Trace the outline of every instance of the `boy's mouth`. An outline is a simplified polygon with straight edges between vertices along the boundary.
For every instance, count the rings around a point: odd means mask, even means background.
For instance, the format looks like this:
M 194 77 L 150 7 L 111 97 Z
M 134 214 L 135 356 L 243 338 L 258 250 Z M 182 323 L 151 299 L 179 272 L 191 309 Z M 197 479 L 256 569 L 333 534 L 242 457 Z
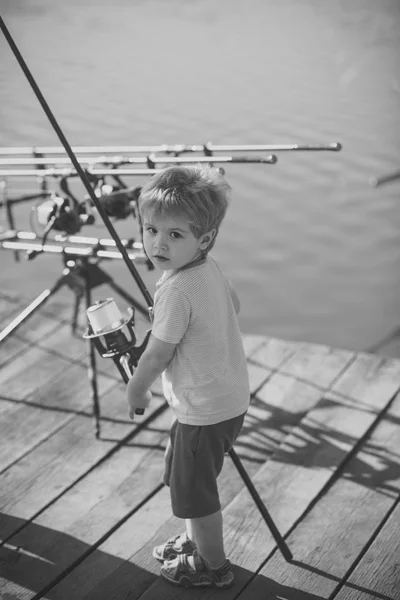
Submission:
M 153 259 L 155 259 L 163 262 L 164 261 L 170 260 L 169 259 L 163 256 L 159 255 L 153 255 Z

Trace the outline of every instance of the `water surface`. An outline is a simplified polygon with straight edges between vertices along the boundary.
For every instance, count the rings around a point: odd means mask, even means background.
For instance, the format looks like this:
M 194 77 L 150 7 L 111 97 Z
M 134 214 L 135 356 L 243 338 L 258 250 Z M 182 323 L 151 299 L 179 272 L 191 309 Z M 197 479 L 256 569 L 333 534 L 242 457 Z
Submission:
M 236 287 L 241 300 L 241 330 L 361 350 L 372 346 L 400 324 L 400 182 L 373 189 L 368 178 L 400 168 L 400 3 L 396 0 L 362 0 L 321 2 L 317 0 L 185 0 L 153 1 L 106 0 L 1 0 L 2 15 L 71 145 L 116 145 L 213 142 L 217 144 L 278 144 L 342 142 L 343 152 L 279 153 L 277 165 L 230 165 L 225 173 L 234 190 L 232 203 L 213 252 Z M 58 141 L 3 37 L 0 41 L 0 146 L 58 145 Z M 11 252 L 0 252 L 3 286 L 23 290 L 27 297 L 52 284 L 63 268 L 57 257 L 41 256 L 31 263 L 13 264 Z M 105 264 L 105 268 L 132 293 L 137 289 L 123 263 Z M 130 233 L 131 221 L 116 224 L 122 236 Z M 153 293 L 155 274 L 142 272 Z M 27 222 L 28 206 L 18 218 L 20 227 Z M 95 235 L 102 230 L 93 226 L 86 234 Z

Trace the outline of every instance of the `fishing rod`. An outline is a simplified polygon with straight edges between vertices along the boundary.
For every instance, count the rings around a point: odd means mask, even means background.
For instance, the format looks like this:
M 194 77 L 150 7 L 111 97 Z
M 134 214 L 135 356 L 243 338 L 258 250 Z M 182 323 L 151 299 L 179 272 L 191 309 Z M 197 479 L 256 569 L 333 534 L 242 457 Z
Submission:
M 105 259 L 121 259 L 123 258 L 121 253 L 113 249 L 113 244 L 111 240 L 106 240 L 94 238 L 86 238 L 82 236 L 57 236 L 51 241 L 57 243 L 47 243 L 43 244 L 41 238 L 32 232 L 9 230 L 0 234 L 0 247 L 7 250 L 26 250 L 33 257 L 40 253 L 58 254 L 72 256 L 89 257 Z M 128 239 L 122 242 L 130 261 L 144 264 L 148 261 L 143 249 L 142 243 L 137 242 L 131 243 Z
M 392 172 L 377 178 L 371 178 L 370 183 L 372 186 L 377 187 L 400 179 L 400 170 L 399 170 Z
M 137 346 L 133 325 L 133 313 L 127 318 L 122 316 L 113 299 L 108 299 L 94 305 L 89 306 L 90 298 L 90 278 L 88 274 L 89 262 L 84 260 L 82 264 L 77 261 L 78 274 L 83 265 L 85 271 L 85 287 L 83 291 L 86 297 L 89 326 L 84 336 L 89 340 L 90 352 L 90 363 L 89 376 L 92 384 L 94 411 L 96 419 L 96 435 L 99 435 L 99 406 L 97 390 L 97 384 L 95 377 L 94 344 L 101 356 L 113 359 L 126 383 L 129 378 L 133 367 L 137 365 L 139 358 L 145 347 L 150 335 L 150 330 L 141 346 Z M 14 54 L 47 116 L 58 136 L 90 197 L 102 218 L 124 260 L 148 304 L 150 313 L 152 307 L 152 299 L 140 277 L 118 235 L 95 194 L 88 177 L 85 173 L 52 113 L 0 15 L 0 26 Z M 293 560 L 293 556 L 283 537 L 276 526 L 259 494 L 254 486 L 241 461 L 232 447 L 229 452 L 234 464 L 242 478 L 272 534 L 278 547 L 287 561 Z M 67 273 L 51 290 L 45 290 L 43 294 L 34 301 L 33 306 L 28 307 L 28 315 L 32 313 L 64 284 L 71 273 Z M 11 325 L 10 332 L 21 322 L 25 319 L 25 315 L 20 315 L 17 319 L 17 323 Z M 121 330 L 126 325 L 130 333 L 129 340 Z M 145 409 L 139 408 L 134 411 L 143 413 Z
M 40 178 L 49 177 L 68 177 L 81 176 L 77 169 L 65 168 L 51 168 L 47 169 L 0 169 L 0 177 L 35 177 Z M 90 168 L 85 169 L 86 175 L 90 175 L 102 177 L 109 176 L 148 176 L 160 172 L 161 169 L 103 169 Z
M 75 154 L 102 154 L 141 153 L 145 154 L 158 153 L 174 154 L 178 155 L 182 153 L 199 152 L 209 155 L 215 152 L 251 152 L 256 151 L 260 152 L 291 151 L 342 151 L 342 144 L 335 142 L 324 144 L 265 144 L 219 145 L 209 142 L 205 144 L 199 145 L 176 144 L 170 145 L 166 144 L 158 145 L 132 146 L 76 146 L 72 148 Z M 39 146 L 37 147 L 6 147 L 0 148 L 0 155 L 25 155 L 29 154 L 38 155 L 46 154 L 50 155 L 63 154 L 65 150 L 61 147 L 45 146 Z
M 146 157 L 128 157 L 119 156 L 109 157 L 105 156 L 80 158 L 80 164 L 88 165 L 99 164 L 115 165 L 146 164 L 153 169 L 156 163 L 175 164 L 202 163 L 212 164 L 221 163 L 243 163 L 266 164 L 275 164 L 277 161 L 277 156 L 273 155 L 259 157 L 243 156 L 236 157 L 228 156 L 208 157 L 202 156 L 179 157 L 157 156 L 153 153 Z M 34 165 L 39 166 L 53 164 L 61 165 L 71 163 L 70 159 L 65 157 L 61 157 L 53 159 L 42 157 L 33 157 L 29 158 L 0 158 L 0 166 L 6 166 L 13 165 L 17 166 Z
M 115 248 L 115 241 L 107 238 L 101 238 L 85 236 L 68 235 L 64 233 L 65 234 L 55 234 L 52 241 L 59 243 L 68 243 L 72 245 L 90 245 L 105 249 L 110 248 Z M 6 232 L 0 232 L 0 241 L 8 240 L 12 239 L 30 241 L 38 239 L 38 235 L 31 231 L 25 231 L 9 230 Z M 130 239 L 121 239 L 121 243 L 128 249 L 133 249 L 139 252 L 143 249 L 143 244 Z
M 5 24 L 0 15 L 0 27 L 13 53 L 25 75 L 31 87 L 44 111 L 74 167 L 96 208 L 122 256 L 124 261 L 140 290 L 149 308 L 153 306 L 153 300 L 144 283 L 133 263 L 129 258 L 126 249 L 123 245 L 106 212 L 98 200 L 88 177 L 82 168 L 69 143 L 54 116 L 21 54 Z

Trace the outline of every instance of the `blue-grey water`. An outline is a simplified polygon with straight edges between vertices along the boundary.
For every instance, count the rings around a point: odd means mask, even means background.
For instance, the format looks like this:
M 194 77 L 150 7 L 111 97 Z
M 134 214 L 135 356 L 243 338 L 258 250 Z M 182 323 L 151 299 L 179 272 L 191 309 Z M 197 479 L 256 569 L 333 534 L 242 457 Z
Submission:
M 367 349 L 400 325 L 400 181 L 373 189 L 368 179 L 400 168 L 400 4 L 398 0 L 203 0 L 0 0 L 1 13 L 71 145 L 200 144 L 209 141 L 219 144 L 290 144 L 342 142 L 343 152 L 280 152 L 277 165 L 229 165 L 225 174 L 233 189 L 233 199 L 213 253 L 234 283 L 241 299 L 241 326 L 243 331 L 357 349 Z M 0 146 L 60 145 L 6 42 L 0 34 Z M 0 251 L 3 288 L 19 290 L 28 298 L 51 284 L 62 270 L 59 257 L 42 256 L 31 262 L 14 263 L 11 252 Z M 137 289 L 123 262 L 106 263 L 105 269 L 133 294 Z M 18 226 L 27 225 L 28 205 L 18 212 Z M 154 292 L 155 273 L 142 272 L 150 291 Z M 115 224 L 122 235 L 129 235 L 130 221 Z M 95 236 L 101 229 L 94 226 L 84 231 Z M 5 214 L 0 213 L 0 225 L 5 225 Z

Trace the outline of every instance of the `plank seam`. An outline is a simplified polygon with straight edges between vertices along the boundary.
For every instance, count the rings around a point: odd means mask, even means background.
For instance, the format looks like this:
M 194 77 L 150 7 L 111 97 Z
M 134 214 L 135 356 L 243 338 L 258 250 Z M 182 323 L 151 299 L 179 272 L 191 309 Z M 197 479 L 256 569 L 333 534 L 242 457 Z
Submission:
M 259 392 L 261 388 L 265 386 L 274 374 L 272 371 L 260 382 L 260 384 L 251 392 L 250 397 L 253 398 Z
M 62 323 L 55 321 L 54 326 L 52 329 L 42 335 L 38 340 L 32 341 L 26 338 L 22 335 L 17 332 L 11 334 L 2 342 L 5 343 L 9 339 L 13 337 L 19 341 L 25 344 L 25 346 L 18 350 L 8 358 L 7 358 L 1 363 L 1 367 L 8 365 L 11 361 L 17 358 L 26 353 L 33 348 L 41 347 L 41 349 L 51 353 L 46 347 L 40 346 L 40 343 L 44 341 L 49 337 L 55 333 Z M 60 355 L 61 357 L 65 359 L 65 356 Z M 57 354 L 56 350 L 54 353 Z
M 354 457 L 358 452 L 366 439 L 368 439 L 379 424 L 385 414 L 389 411 L 397 396 L 400 392 L 399 387 L 386 405 L 377 415 L 373 422 L 364 434 L 355 444 L 320 490 L 285 534 L 280 533 L 285 541 L 288 538 L 314 507 L 327 492 L 342 474 L 345 467 Z M 364 550 L 360 554 L 346 573 L 342 582 L 340 582 L 330 596 L 328 600 L 333 600 L 342 587 L 345 585 L 346 580 L 352 573 L 373 542 L 388 519 L 400 501 L 400 495 L 386 517 L 377 529 Z M 237 600 L 242 592 L 248 587 L 263 568 L 279 549 L 276 545 L 244 585 L 240 591 L 232 600 Z M 287 562 L 295 562 L 295 556 L 293 560 Z
M 357 360 L 357 356 L 355 352 L 333 378 L 331 382 L 326 386 L 322 386 L 300 376 L 294 375 L 288 372 L 284 371 L 279 371 L 280 375 L 294 379 L 324 393 L 331 391 L 333 386 L 336 385 L 341 378 L 345 373 L 350 366 Z M 335 394 L 339 394 L 339 392 L 335 392 Z
M 246 359 L 249 360 L 251 357 L 252 356 L 268 343 L 264 339 L 263 341 L 259 341 L 258 345 L 253 348 L 250 352 L 250 353 L 246 355 Z
M 0 475 L 4 474 L 8 469 L 12 467 L 33 451 L 39 447 L 64 428 L 77 416 L 89 418 L 93 418 L 92 410 L 92 402 L 88 403 L 79 410 L 66 409 L 61 407 L 47 406 L 25 400 L 17 400 L 0 396 L 0 400 L 5 400 L 17 406 L 25 406 L 33 408 L 40 408 L 41 410 L 60 413 L 67 415 L 66 420 L 48 433 L 48 434 L 13 461 L 0 470 Z M 110 393 L 114 388 L 118 387 L 118 383 L 116 382 L 108 388 L 107 387 L 106 393 Z M 106 422 L 115 421 L 113 419 L 102 417 L 102 421 Z
M 341 582 L 339 582 L 327 600 L 333 600 L 345 585 L 352 586 L 347 581 L 364 557 L 386 524 L 397 507 L 400 503 L 400 494 L 398 494 L 396 499 L 381 522 L 376 528 L 374 532 L 364 547 L 343 577 Z M 398 394 L 397 392 L 386 408 L 382 413 L 382 416 L 390 407 L 392 405 Z
M 66 577 L 95 551 L 120 527 L 158 493 L 165 485 L 161 483 L 121 519 L 116 523 L 88 549 L 55 578 L 37 593 L 31 600 L 39 600 Z
M 65 427 L 70 421 L 74 419 L 77 413 L 71 415 L 57 427 L 54 429 L 47 435 L 40 440 L 40 441 L 33 445 L 27 450 L 20 455 L 2 469 L 0 471 L 0 475 L 3 475 L 6 471 L 14 466 L 19 462 L 25 458 L 30 453 L 38 448 L 44 443 L 50 439 L 53 435 L 57 433 Z M 3 543 L 0 539 L 0 548 Z
M 66 426 L 77 416 L 93 418 L 92 409 L 91 411 L 92 403 L 87 403 L 80 410 L 67 409 L 55 406 L 47 406 L 32 402 L 25 399 L 19 400 L 12 398 L 0 396 L 0 401 L 3 400 L 11 403 L 16 406 L 24 406 L 32 408 L 40 408 L 41 410 L 58 413 L 63 413 L 71 416 L 50 432 L 37 443 L 32 446 L 25 452 L 2 469 L 0 471 L 0 476 L 10 468 L 19 462 L 25 457 L 41 445 Z M 118 386 L 118 382 L 113 382 L 105 391 L 108 393 Z M 53 381 L 54 377 L 51 377 L 47 383 L 51 383 Z M 28 397 L 33 395 L 33 392 L 29 392 Z M 57 378 L 58 378 L 58 371 L 55 377 Z M 108 421 L 104 417 L 103 421 Z
M 397 500 L 393 504 L 391 508 L 386 515 L 374 532 L 373 534 L 364 548 L 357 557 L 344 576 L 341 582 L 339 582 L 327 600 L 334 600 L 338 594 L 342 589 L 346 585 L 353 589 L 357 589 L 357 587 L 347 581 L 364 557 L 393 513 L 397 508 L 400 503 L 400 495 L 398 495 Z M 379 597 L 384 597 L 382 596 L 376 596 Z
M 118 451 L 122 447 L 136 436 L 168 408 L 168 404 L 165 402 L 156 409 L 146 420 L 141 423 L 132 431 L 120 440 L 101 458 L 71 483 L 49 502 L 28 519 L 19 527 L 14 530 L 10 535 L 5 538 L 0 540 L 0 547 L 6 543 L 31 523 L 39 516 L 60 499 L 63 495 L 67 493 L 76 485 L 99 466 L 106 461 Z
M 26 394 L 25 398 L 32 397 L 37 390 L 42 388 L 44 384 L 50 384 L 54 381 L 58 380 L 61 372 L 64 372 L 65 368 L 69 368 L 75 366 L 80 366 L 87 369 L 86 365 L 81 361 L 87 356 L 87 352 L 81 353 L 77 359 L 67 359 L 56 351 L 55 352 L 44 347 L 36 346 L 36 348 L 39 347 L 42 351 L 51 356 L 55 356 L 64 360 L 67 364 L 52 372 L 49 378 L 41 381 L 37 386 L 32 389 Z M 96 373 L 114 382 L 120 382 L 120 379 L 102 370 L 96 368 Z M 25 353 L 32 347 L 22 350 L 21 354 Z M 15 400 L 15 403 L 27 401 L 24 399 L 22 400 Z M 4 380 L 5 384 L 11 378 L 8 378 Z M 5 365 L 2 363 L 1 367 Z M 15 358 L 16 355 L 12 357 Z
M 255 358 L 253 358 L 253 353 L 249 356 L 247 357 L 247 361 L 251 364 L 255 365 L 256 366 L 267 368 L 271 370 L 273 372 L 279 372 L 282 367 L 290 360 L 296 355 L 296 353 L 300 351 L 300 349 L 296 350 L 294 350 L 290 353 L 284 358 L 281 361 L 276 367 L 271 367 L 266 364 L 263 363 Z M 259 347 L 257 351 L 261 349 Z
M 269 380 L 274 375 L 278 374 L 289 379 L 291 379 L 307 385 L 323 393 L 327 393 L 332 391 L 332 387 L 336 384 L 345 373 L 348 368 L 357 360 L 357 355 L 355 352 L 344 365 L 340 371 L 336 374 L 330 383 L 326 386 L 322 386 L 314 383 L 310 380 L 283 370 L 280 370 L 280 367 L 274 368 L 266 367 L 271 370 L 271 374 L 267 378 L 257 389 L 252 395 L 256 394 Z M 256 363 L 250 360 L 249 362 L 257 366 L 261 366 L 261 363 Z M 340 396 L 341 394 L 335 391 L 335 394 Z M 341 396 L 345 399 L 345 394 Z
M 301 522 L 311 511 L 319 501 L 329 490 L 341 476 L 346 466 L 354 457 L 359 451 L 366 439 L 368 439 L 379 424 L 384 415 L 390 408 L 396 397 L 399 392 L 400 388 L 398 388 L 394 395 L 390 399 L 386 405 L 376 416 L 376 417 L 364 434 L 358 439 L 351 450 L 346 455 L 317 494 L 311 501 L 300 516 L 288 530 L 285 536 L 290 535 Z
M 17 295 L 12 295 L 8 293 L 0 292 L 0 298 L 8 302 L 17 304 L 17 306 L 23 310 L 35 299 L 23 297 L 21 300 L 21 297 Z M 66 317 L 61 316 L 50 307 L 46 305 L 46 304 L 51 298 L 50 296 L 46 301 L 44 305 L 40 306 L 41 313 L 50 318 L 62 324 L 66 324 L 70 323 L 70 319 Z M 65 307 L 68 305 L 61 303 L 61 306 Z M 30 318 L 28 316 L 27 320 Z

